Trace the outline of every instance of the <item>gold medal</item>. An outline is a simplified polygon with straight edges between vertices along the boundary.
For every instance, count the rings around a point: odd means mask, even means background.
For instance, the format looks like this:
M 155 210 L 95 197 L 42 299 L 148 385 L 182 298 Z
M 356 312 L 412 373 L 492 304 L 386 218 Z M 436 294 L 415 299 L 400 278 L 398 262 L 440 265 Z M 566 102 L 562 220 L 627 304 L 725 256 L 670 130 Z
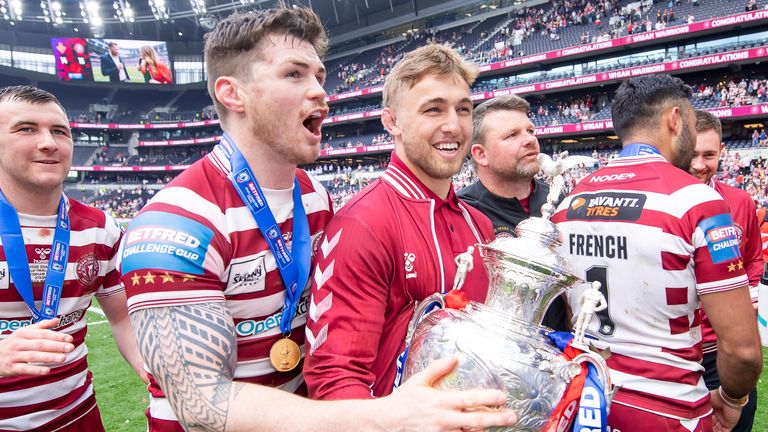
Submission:
M 277 371 L 286 372 L 293 370 L 299 363 L 300 359 L 300 349 L 297 343 L 286 337 L 284 337 L 273 344 L 270 350 L 270 362 Z

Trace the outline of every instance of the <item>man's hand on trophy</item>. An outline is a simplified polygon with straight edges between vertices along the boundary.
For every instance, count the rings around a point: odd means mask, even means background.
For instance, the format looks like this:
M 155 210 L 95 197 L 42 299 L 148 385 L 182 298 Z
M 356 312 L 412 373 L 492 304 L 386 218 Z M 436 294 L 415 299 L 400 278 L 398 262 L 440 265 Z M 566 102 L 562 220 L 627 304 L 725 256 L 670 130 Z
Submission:
M 424 370 L 409 379 L 388 397 L 379 400 L 387 404 L 385 412 L 402 414 L 397 416 L 399 423 L 393 428 L 388 430 L 423 432 L 434 432 L 484 430 L 490 427 L 514 425 L 517 421 L 515 413 L 504 407 L 508 398 L 505 393 L 497 390 L 440 391 L 434 387 L 456 367 L 458 359 L 454 357 L 436 361 Z

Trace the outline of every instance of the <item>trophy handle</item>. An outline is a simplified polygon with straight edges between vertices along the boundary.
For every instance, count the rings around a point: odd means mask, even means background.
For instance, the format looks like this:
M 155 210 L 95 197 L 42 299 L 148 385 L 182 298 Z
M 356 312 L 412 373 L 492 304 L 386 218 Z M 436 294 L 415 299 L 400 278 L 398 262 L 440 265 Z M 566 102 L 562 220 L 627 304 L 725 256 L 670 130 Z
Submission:
M 598 354 L 591 352 L 586 352 L 575 356 L 572 362 L 580 364 L 585 363 L 590 363 L 595 367 L 601 380 L 605 387 L 605 395 L 607 408 L 610 408 L 612 400 L 618 390 L 618 386 L 612 386 L 609 369 L 603 357 Z
M 418 325 L 424 318 L 429 313 L 436 309 L 441 309 L 445 308 L 445 304 L 444 295 L 440 293 L 435 293 L 425 298 L 416 305 L 414 313 L 408 326 L 408 329 L 405 341 L 405 348 L 409 347 L 412 341 L 413 335 Z

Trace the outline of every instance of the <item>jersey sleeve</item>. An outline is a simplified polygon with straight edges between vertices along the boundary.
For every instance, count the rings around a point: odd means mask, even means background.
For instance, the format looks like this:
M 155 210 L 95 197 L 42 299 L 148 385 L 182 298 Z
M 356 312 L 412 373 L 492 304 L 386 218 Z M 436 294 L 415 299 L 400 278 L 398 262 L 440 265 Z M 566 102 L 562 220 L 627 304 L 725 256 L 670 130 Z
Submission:
M 747 279 L 744 267 L 744 261 L 739 250 L 739 244 L 738 235 L 729 209 L 723 200 L 719 199 L 704 202 L 694 207 L 687 213 L 694 228 L 692 239 L 694 267 L 698 295 L 702 295 L 739 288 L 747 285 Z
M 393 273 L 392 261 L 388 259 L 387 249 L 373 234 L 367 224 L 354 217 L 337 215 L 326 228 L 325 236 L 316 255 L 317 259 L 312 278 L 310 311 L 306 329 L 307 351 L 304 370 L 304 377 L 308 387 L 310 397 L 316 399 L 356 399 L 371 398 L 371 387 L 377 378 L 371 368 L 376 358 L 382 333 L 388 292 Z
M 106 232 L 106 237 L 109 249 L 108 258 L 105 274 L 102 284 L 97 290 L 94 295 L 98 298 L 103 298 L 123 292 L 124 288 L 121 282 L 121 275 L 117 269 L 118 251 L 123 233 L 117 221 L 111 216 L 105 212 L 105 224 L 104 228 Z
M 119 254 L 120 258 L 119 267 L 128 298 L 128 312 L 145 308 L 210 302 L 224 300 L 222 275 L 224 271 L 222 251 L 225 242 L 221 233 L 217 231 L 212 223 L 196 214 L 155 210 L 149 207 L 133 220 L 124 235 Z
M 744 259 L 746 264 L 745 268 L 751 289 L 752 298 L 753 302 L 757 302 L 757 290 L 753 288 L 758 285 L 764 269 L 764 263 L 762 255 L 762 249 L 761 232 L 759 226 L 759 222 L 756 216 L 757 211 L 756 206 L 753 201 L 750 199 L 745 201 L 748 207 L 746 213 L 748 216 L 743 235 L 744 245 Z

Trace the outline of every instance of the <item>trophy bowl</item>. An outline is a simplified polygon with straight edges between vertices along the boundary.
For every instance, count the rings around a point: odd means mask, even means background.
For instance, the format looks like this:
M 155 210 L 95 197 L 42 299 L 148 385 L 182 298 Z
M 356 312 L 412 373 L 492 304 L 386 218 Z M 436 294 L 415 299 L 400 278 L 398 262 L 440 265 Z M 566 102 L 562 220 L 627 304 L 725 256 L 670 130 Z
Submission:
M 542 431 L 550 421 L 551 413 L 559 402 L 573 374 L 581 370 L 581 365 L 566 360 L 560 351 L 543 337 L 547 329 L 509 319 L 480 304 L 473 303 L 463 310 L 440 309 L 426 315 L 414 333 L 404 371 L 404 377 L 408 377 L 424 369 L 433 361 L 453 355 L 460 360 L 456 369 L 442 380 L 438 387 L 444 389 L 462 390 L 471 389 L 496 389 L 507 393 L 507 407 L 515 411 L 519 422 L 513 427 L 491 429 L 496 431 L 537 432 Z
M 435 360 L 453 356 L 459 359 L 457 367 L 438 384 L 438 388 L 458 390 L 479 389 L 497 389 L 507 394 L 507 407 L 515 411 L 519 420 L 515 426 L 491 429 L 506 432 L 550 432 L 558 429 L 553 413 L 561 402 L 571 380 L 583 371 L 582 363 L 587 362 L 594 366 L 604 386 L 603 390 L 609 405 L 612 391 L 607 365 L 602 357 L 588 351 L 582 333 L 577 332 L 573 342 L 586 351 L 569 360 L 547 335 L 553 331 L 540 325 L 550 304 L 569 288 L 584 281 L 574 275 L 569 263 L 555 251 L 561 243 L 562 235 L 549 219 L 562 189 L 562 163 L 568 164 L 568 158 L 553 165 L 553 183 L 546 203 L 542 208 L 543 217 L 525 219 L 515 229 L 516 237 L 501 237 L 485 245 L 477 245 L 489 280 L 488 293 L 485 304 L 470 302 L 461 309 L 445 308 L 444 294 L 434 294 L 418 304 L 408 329 L 402 378 L 406 379 L 423 370 Z M 472 265 L 472 248 L 465 254 L 459 255 L 456 260 L 458 266 L 455 287 L 459 289 Z M 578 321 L 592 319 L 585 311 Z

